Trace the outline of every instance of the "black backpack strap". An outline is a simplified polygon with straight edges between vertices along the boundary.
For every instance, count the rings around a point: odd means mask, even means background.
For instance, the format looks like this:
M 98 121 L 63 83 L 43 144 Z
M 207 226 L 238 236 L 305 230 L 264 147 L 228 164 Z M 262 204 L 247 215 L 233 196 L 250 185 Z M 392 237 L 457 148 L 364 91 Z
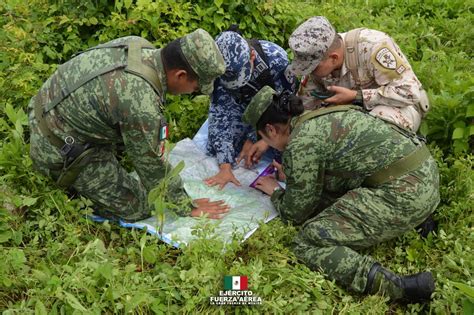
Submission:
M 250 39 L 246 41 L 248 42 L 248 44 L 254 49 L 255 49 L 258 54 L 262 59 L 267 67 L 260 75 L 256 80 L 260 87 L 260 88 L 266 85 L 270 86 L 274 89 L 275 88 L 273 78 L 271 75 L 270 71 L 268 58 L 264 52 L 260 42 L 258 39 Z

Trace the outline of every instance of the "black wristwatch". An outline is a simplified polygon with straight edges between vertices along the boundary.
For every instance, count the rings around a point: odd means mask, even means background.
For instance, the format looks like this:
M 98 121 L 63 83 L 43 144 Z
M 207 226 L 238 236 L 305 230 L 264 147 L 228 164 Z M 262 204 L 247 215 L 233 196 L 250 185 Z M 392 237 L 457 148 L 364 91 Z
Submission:
M 353 105 L 362 106 L 363 106 L 363 96 L 362 91 L 363 90 L 359 89 L 358 88 L 356 96 L 354 100 L 352 102 Z

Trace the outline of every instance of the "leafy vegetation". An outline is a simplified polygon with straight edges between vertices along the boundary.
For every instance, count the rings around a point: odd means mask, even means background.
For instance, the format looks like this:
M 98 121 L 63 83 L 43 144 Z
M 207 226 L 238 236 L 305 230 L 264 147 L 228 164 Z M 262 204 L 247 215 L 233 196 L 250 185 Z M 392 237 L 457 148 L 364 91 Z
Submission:
M 57 1 L 53 4 L 45 0 L 5 0 L 0 3 L 0 102 L 0 252 L 4 262 L 0 266 L 0 308 L 5 314 L 88 313 L 214 313 L 231 312 L 234 308 L 209 306 L 209 298 L 223 288 L 223 275 L 249 275 L 249 288 L 264 300 L 261 306 L 237 308 L 237 312 L 316 313 L 418 313 L 423 312 L 472 314 L 474 310 L 474 274 L 473 157 L 473 44 L 473 3 L 461 0 L 399 1 L 320 1 L 260 0 L 210 1 L 134 0 Z M 232 23 L 238 23 L 246 36 L 273 40 L 287 49 L 287 38 L 296 25 L 311 15 L 326 15 L 340 32 L 361 26 L 382 30 L 392 35 L 404 51 L 430 96 L 432 109 L 424 121 L 421 131 L 427 136 L 440 168 L 442 200 L 435 217 L 439 222 L 437 232 L 422 240 L 415 231 L 365 251 L 394 271 L 405 274 L 430 269 L 435 275 L 438 286 L 430 305 L 390 305 L 385 297 L 352 295 L 296 261 L 288 246 L 297 228 L 284 226 L 278 219 L 263 226 L 244 244 L 233 242 L 224 249 L 214 232 L 212 223 L 201 222 L 194 232 L 200 239 L 181 250 L 173 249 L 142 231 L 121 229 L 109 223 L 95 224 L 84 218 L 91 212 L 90 202 L 82 198 L 71 199 L 62 191 L 55 188 L 51 181 L 33 171 L 29 156 L 27 112 L 28 101 L 59 64 L 67 60 L 76 52 L 119 36 L 142 35 L 159 46 L 200 26 L 215 35 Z M 173 141 L 193 135 L 206 118 L 208 98 L 200 97 L 169 98 L 166 114 L 172 124 Z

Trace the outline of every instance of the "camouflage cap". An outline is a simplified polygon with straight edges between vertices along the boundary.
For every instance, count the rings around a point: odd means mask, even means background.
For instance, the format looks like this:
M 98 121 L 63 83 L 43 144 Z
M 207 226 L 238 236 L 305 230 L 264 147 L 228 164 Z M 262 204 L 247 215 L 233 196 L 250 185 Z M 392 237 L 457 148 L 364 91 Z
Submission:
M 260 118 L 263 114 L 268 108 L 271 104 L 273 100 L 273 96 L 277 94 L 277 92 L 269 86 L 264 86 L 252 99 L 245 111 L 243 115 L 243 121 L 248 124 L 254 127 L 255 130 L 257 130 L 257 124 Z
M 220 50 L 224 58 L 226 67 L 226 71 L 224 75 L 219 78 L 223 86 L 229 89 L 236 89 L 242 87 L 250 80 L 252 69 L 250 59 L 250 55 L 251 51 L 250 47 L 245 39 L 237 33 L 232 31 L 224 31 L 216 39 L 216 43 Z
M 214 80 L 225 72 L 225 65 L 223 57 L 213 39 L 209 33 L 202 29 L 197 29 L 197 30 L 181 38 L 180 43 L 183 54 L 190 65 L 199 78 L 199 86 L 202 93 L 207 94 L 212 93 Z
M 294 54 L 294 58 L 288 70 L 298 75 L 306 75 L 314 71 L 323 58 L 328 49 L 333 42 L 336 35 L 336 32 L 334 28 L 326 18 L 322 16 L 317 16 L 309 19 L 300 25 L 291 35 L 289 39 L 289 45 Z

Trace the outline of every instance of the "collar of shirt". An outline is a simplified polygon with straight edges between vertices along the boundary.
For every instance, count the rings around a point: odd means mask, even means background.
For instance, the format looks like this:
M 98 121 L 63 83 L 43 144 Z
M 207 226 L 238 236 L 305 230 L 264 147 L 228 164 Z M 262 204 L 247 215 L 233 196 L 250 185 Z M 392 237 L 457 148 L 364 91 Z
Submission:
M 156 68 L 159 79 L 161 84 L 162 90 L 163 91 L 161 97 L 163 103 L 165 103 L 165 97 L 167 90 L 166 72 L 165 72 L 162 60 L 161 53 L 162 49 L 157 49 L 157 50 L 153 52 L 154 57 L 153 59 L 154 63 L 154 67 Z
M 341 79 L 346 76 L 349 72 L 349 70 L 346 66 L 345 59 L 346 58 L 345 53 L 345 37 L 347 33 L 339 33 L 343 41 L 344 55 L 344 61 L 341 69 L 339 70 L 341 71 L 340 74 L 339 78 Z

